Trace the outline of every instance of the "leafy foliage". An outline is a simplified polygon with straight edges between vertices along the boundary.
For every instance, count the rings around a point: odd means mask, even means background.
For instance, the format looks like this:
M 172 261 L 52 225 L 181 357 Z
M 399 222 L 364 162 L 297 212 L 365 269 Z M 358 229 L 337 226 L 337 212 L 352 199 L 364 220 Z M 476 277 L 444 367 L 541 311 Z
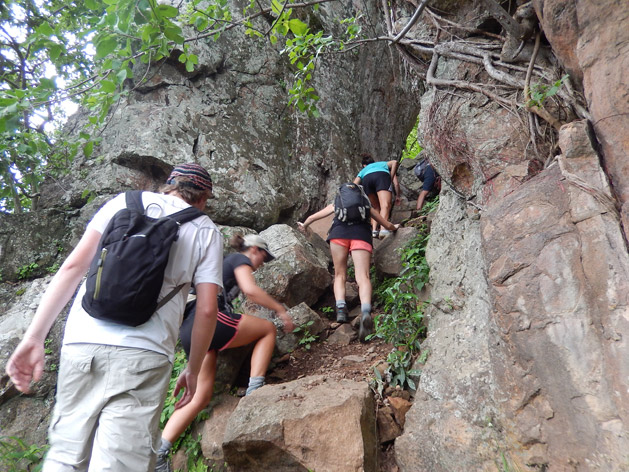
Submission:
M 319 98 L 311 84 L 318 58 L 328 47 L 342 48 L 361 32 L 354 18 L 341 20 L 347 31 L 341 39 L 334 40 L 322 31 L 312 31 L 309 25 L 294 15 L 293 10 L 298 7 L 293 0 L 269 0 L 268 7 L 253 0 L 236 16 L 226 0 L 190 0 L 176 7 L 153 0 L 86 0 L 82 2 L 71 0 L 9 0 L 0 6 L 0 211 L 19 212 L 37 207 L 40 185 L 44 178 L 58 176 L 70 169 L 70 164 L 80 150 L 89 159 L 99 143 L 97 130 L 105 123 L 113 107 L 131 91 L 145 80 L 145 72 L 158 61 L 169 59 L 179 61 L 188 73 L 193 73 L 199 58 L 191 51 L 191 44 L 207 38 L 218 39 L 223 32 L 236 27 L 243 28 L 245 34 L 267 38 L 273 44 L 284 38 L 282 53 L 287 55 L 295 70 L 293 83 L 289 86 L 290 104 L 303 112 L 317 117 L 316 102 Z M 89 114 L 89 126 L 71 140 L 59 132 L 68 102 L 80 103 Z M 261 16 L 273 18 L 272 26 L 266 31 L 256 30 L 254 20 Z M 301 8 L 318 8 L 316 2 L 297 5 Z
M 297 327 L 292 332 L 299 337 L 298 345 L 303 346 L 307 350 L 309 350 L 313 342 L 314 342 L 318 339 L 317 335 L 311 333 L 310 328 L 314 322 L 312 320 Z
M 423 317 L 424 303 L 420 301 L 417 295 L 428 281 L 429 269 L 425 259 L 425 251 L 429 236 L 425 231 L 420 231 L 416 237 L 401 251 L 402 269 L 400 276 L 386 279 L 376 288 L 375 296 L 387 314 L 376 318 L 376 324 L 375 335 L 396 346 L 403 346 L 411 352 L 419 349 L 421 336 L 424 332 Z
M 402 153 L 401 162 L 405 159 L 414 159 L 418 156 L 422 149 L 422 147 L 419 143 L 418 137 L 417 133 L 419 124 L 419 117 L 417 117 L 416 121 L 411 131 L 407 137 L 405 144 L 405 148 Z
M 378 337 L 394 345 L 394 350 L 387 356 L 387 367 L 384 373 L 385 378 L 376 370 L 376 378 L 375 382 L 381 389 L 384 380 L 393 386 L 416 388 L 412 377 L 420 373 L 412 369 L 414 358 L 421 348 L 421 341 L 425 335 L 424 316 L 425 307 L 427 303 L 419 300 L 418 294 L 428 281 L 429 269 L 425 257 L 425 251 L 429 236 L 425 225 L 420 228 L 419 234 L 401 250 L 401 258 L 403 267 L 400 276 L 386 279 L 377 286 L 374 293 L 377 303 L 382 306 L 385 313 L 375 319 L 375 331 L 372 337 Z
M 569 75 L 566 74 L 554 83 L 550 85 L 540 84 L 538 83 L 532 84 L 530 91 L 530 98 L 527 106 L 536 106 L 541 107 L 546 99 L 553 96 L 557 94 L 559 90 L 568 79 Z
M 28 279 L 28 278 L 32 277 L 39 267 L 40 266 L 36 263 L 32 263 L 25 265 L 18 268 L 17 275 L 18 280 Z
M 28 445 L 22 440 L 16 437 L 0 437 L 0 469 L 6 472 L 21 472 L 28 471 L 37 472 L 41 470 L 43 457 L 47 449 L 47 446 Z
M 50 124 L 64 117 L 65 112 L 59 105 L 60 100 L 69 96 L 71 88 L 61 91 L 62 84 L 81 83 L 88 75 L 93 62 L 82 46 L 92 26 L 93 16 L 88 14 L 89 10 L 82 2 L 73 3 L 66 0 L 52 0 L 37 2 L 30 0 L 13 0 L 0 6 L 0 208 L 17 212 L 36 206 L 40 183 L 45 174 L 55 176 L 65 168 L 77 152 L 78 143 L 65 140 L 57 135 L 57 130 Z

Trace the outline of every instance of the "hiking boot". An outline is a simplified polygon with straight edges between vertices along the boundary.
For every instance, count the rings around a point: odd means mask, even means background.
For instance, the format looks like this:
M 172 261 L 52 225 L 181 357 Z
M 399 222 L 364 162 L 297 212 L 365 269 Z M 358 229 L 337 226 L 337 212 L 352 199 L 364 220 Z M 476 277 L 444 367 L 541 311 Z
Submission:
M 373 332 L 373 321 L 372 317 L 370 313 L 363 313 L 361 317 L 359 331 L 359 341 L 362 343 L 366 342 L 366 337 Z
M 155 472 L 173 472 L 170 463 L 168 456 L 168 453 L 164 454 L 159 454 L 157 455 L 157 459 L 155 467 Z
M 384 229 L 379 231 L 379 239 L 383 239 L 391 234 L 391 231 Z
M 337 307 L 336 321 L 339 323 L 344 323 L 348 322 L 348 310 L 346 306 L 345 306 L 341 308 Z

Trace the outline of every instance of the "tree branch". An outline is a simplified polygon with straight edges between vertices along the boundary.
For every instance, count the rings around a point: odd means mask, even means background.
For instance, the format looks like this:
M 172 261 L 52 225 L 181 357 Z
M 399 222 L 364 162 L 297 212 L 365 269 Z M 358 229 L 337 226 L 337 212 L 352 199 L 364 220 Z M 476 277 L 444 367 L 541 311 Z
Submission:
M 402 30 L 393 40 L 394 44 L 399 42 L 406 34 L 417 21 L 427 4 L 429 0 L 423 0 L 421 4 L 417 8 L 415 12 L 407 24 Z

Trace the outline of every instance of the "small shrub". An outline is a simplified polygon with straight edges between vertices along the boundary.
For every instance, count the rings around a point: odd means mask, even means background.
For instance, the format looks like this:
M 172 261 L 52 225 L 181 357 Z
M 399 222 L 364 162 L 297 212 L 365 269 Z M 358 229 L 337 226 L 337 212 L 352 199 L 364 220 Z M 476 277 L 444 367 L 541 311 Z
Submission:
M 310 328 L 314 322 L 312 320 L 299 326 L 293 330 L 293 333 L 299 337 L 298 345 L 303 346 L 307 350 L 311 349 L 311 344 L 317 340 L 318 336 L 311 333 Z
M 530 97 L 527 106 L 531 107 L 535 106 L 542 107 L 546 99 L 557 94 L 559 90 L 568 79 L 569 75 L 566 74 L 552 84 L 548 85 L 536 83 L 531 85 L 530 92 Z
M 423 314 L 426 303 L 419 300 L 417 293 L 428 283 L 429 269 L 425 259 L 425 251 L 429 235 L 422 231 L 420 227 L 420 233 L 401 250 L 401 257 L 403 268 L 400 276 L 384 280 L 375 290 L 375 297 L 386 313 L 376 318 L 375 323 L 375 333 L 371 336 L 376 336 L 397 347 L 404 346 L 409 352 L 416 352 L 419 348 L 420 340 L 424 333 Z
M 41 471 L 43 458 L 48 446 L 27 445 L 24 441 L 16 437 L 0 437 L 0 470 L 7 472 L 36 472 Z
M 420 349 L 422 340 L 425 334 L 424 317 L 424 312 L 427 302 L 420 301 L 417 294 L 428 283 L 429 269 L 425 259 L 425 252 L 429 237 L 426 226 L 422 225 L 416 238 L 410 241 L 400 252 L 403 269 L 398 277 L 388 278 L 377 286 L 374 292 L 378 304 L 382 306 L 385 313 L 375 318 L 375 332 L 368 338 L 377 337 L 394 345 L 394 349 L 387 357 L 388 366 L 384 373 L 384 379 L 378 371 L 375 383 L 375 389 L 381 390 L 385 381 L 393 386 L 416 388 L 411 376 L 418 375 L 419 371 L 412 370 L 413 361 Z
M 40 266 L 36 263 L 32 263 L 19 267 L 17 273 L 17 278 L 20 280 L 28 279 L 28 278 L 32 277 L 35 272 L 39 267 Z

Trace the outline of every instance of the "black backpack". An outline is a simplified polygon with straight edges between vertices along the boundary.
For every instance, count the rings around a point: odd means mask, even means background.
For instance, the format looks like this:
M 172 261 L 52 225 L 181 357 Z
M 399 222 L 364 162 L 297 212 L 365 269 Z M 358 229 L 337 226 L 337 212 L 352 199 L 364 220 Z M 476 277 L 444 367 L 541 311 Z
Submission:
M 362 186 L 351 183 L 344 183 L 340 187 L 334 202 L 334 210 L 336 219 L 349 225 L 353 224 L 368 221 L 370 217 L 370 210 L 371 206 L 368 198 L 364 192 Z
M 198 209 L 191 207 L 165 217 L 153 218 L 146 215 L 141 198 L 141 191 L 130 191 L 125 194 L 127 208 L 120 210 L 113 216 L 101 238 L 98 250 L 90 266 L 86 283 L 86 292 L 82 300 L 82 306 L 92 317 L 129 326 L 138 326 L 149 320 L 153 313 L 167 303 L 184 285 L 176 287 L 158 303 L 158 298 L 162 285 L 172 243 L 177 240 L 180 225 L 205 214 Z
M 423 158 L 419 163 L 417 163 L 413 170 L 415 175 L 423 182 L 424 180 L 426 168 L 430 165 L 429 161 L 427 158 Z

